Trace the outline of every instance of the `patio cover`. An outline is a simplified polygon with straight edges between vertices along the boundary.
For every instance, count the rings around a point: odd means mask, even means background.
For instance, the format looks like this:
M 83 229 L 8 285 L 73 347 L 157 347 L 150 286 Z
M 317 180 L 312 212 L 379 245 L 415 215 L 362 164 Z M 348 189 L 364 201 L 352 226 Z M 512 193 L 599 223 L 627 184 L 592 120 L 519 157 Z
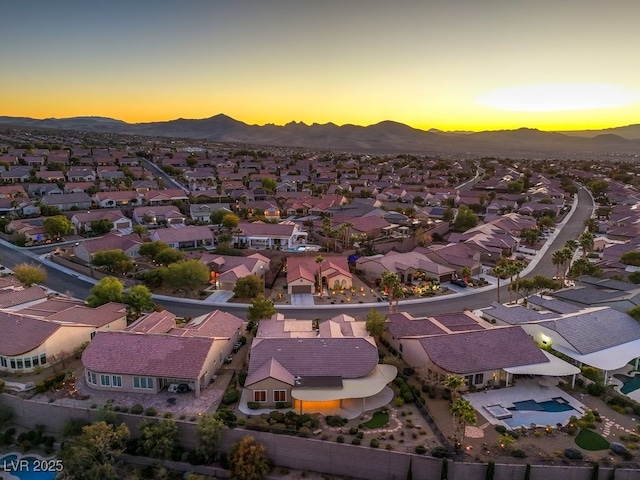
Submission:
M 521 374 L 555 376 L 565 376 L 580 373 L 580 368 L 570 364 L 559 358 L 543 350 L 542 349 L 543 354 L 548 358 L 549 362 L 548 362 L 504 368 L 505 371 L 512 374 Z
M 378 364 L 376 368 L 372 373 L 365 377 L 357 379 L 342 379 L 342 388 L 293 388 L 290 395 L 295 399 L 303 401 L 329 401 L 352 398 L 366 398 L 375 395 L 384 389 L 386 385 L 394 380 L 397 374 L 397 369 L 394 365 Z
M 616 370 L 625 366 L 630 361 L 640 356 L 640 339 L 591 353 L 587 354 L 580 354 L 574 350 L 558 345 L 554 345 L 554 349 L 584 364 L 589 365 L 607 371 Z

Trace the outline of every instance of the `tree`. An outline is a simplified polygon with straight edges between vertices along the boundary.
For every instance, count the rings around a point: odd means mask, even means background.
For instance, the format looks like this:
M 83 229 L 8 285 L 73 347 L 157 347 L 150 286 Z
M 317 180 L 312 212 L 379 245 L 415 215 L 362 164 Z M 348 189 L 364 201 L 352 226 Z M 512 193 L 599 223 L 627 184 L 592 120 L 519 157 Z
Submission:
M 537 223 L 539 227 L 540 228 L 544 229 L 553 227 L 555 225 L 555 221 L 549 216 L 548 215 L 544 215 L 539 218 L 538 217 Z
M 376 309 L 372 307 L 366 317 L 366 329 L 369 334 L 373 337 L 381 337 L 386 330 L 385 322 L 387 317 L 382 314 Z
M 43 223 L 43 228 L 46 234 L 53 238 L 58 238 L 67 235 L 72 231 L 73 225 L 69 219 L 63 215 L 56 215 L 46 219 Z
M 154 242 L 147 242 L 140 245 L 139 250 L 139 254 L 142 256 L 146 256 L 152 259 L 154 259 L 159 252 L 167 249 L 171 249 L 167 243 L 160 241 L 156 241 Z
M 140 239 L 147 235 L 148 231 L 148 229 L 142 225 L 137 224 L 139 225 L 134 225 L 132 231 L 140 237 Z
M 277 181 L 271 178 L 263 178 L 261 182 L 262 186 L 266 193 L 271 194 L 275 193 L 275 192 L 277 185 Z
M 381 272 L 381 279 L 380 284 L 382 288 L 386 291 L 388 299 L 389 305 L 389 313 L 394 313 L 393 302 L 396 298 L 402 297 L 402 287 L 399 276 L 394 272 L 386 271 Z
M 90 289 L 90 295 L 87 299 L 87 302 L 90 307 L 96 307 L 111 302 L 119 302 L 122 300 L 122 296 L 124 285 L 120 280 L 114 277 L 104 277 Z
M 594 197 L 602 196 L 608 190 L 609 184 L 606 180 L 594 180 L 587 183 L 587 186 L 591 191 Z
M 588 253 L 593 249 L 594 245 L 595 236 L 590 231 L 584 231 L 580 236 L 578 240 L 579 245 L 582 249 L 582 257 L 585 258 Z
M 17 279 L 26 286 L 30 287 L 35 284 L 41 284 L 45 282 L 47 278 L 47 272 L 41 265 L 22 263 L 13 267 L 13 272 Z
M 160 265 L 168 266 L 177 262 L 183 261 L 185 257 L 184 253 L 178 250 L 175 250 L 169 247 L 158 252 L 153 258 L 156 263 Z
M 453 226 L 455 230 L 463 232 L 477 225 L 478 219 L 477 215 L 466 205 L 461 205 L 458 209 L 454 222 Z
M 460 426 L 461 434 L 461 439 L 464 440 L 465 436 L 465 429 L 466 425 L 474 425 L 477 421 L 477 414 L 472 404 L 465 398 L 459 395 L 452 403 L 450 410 L 453 416 L 454 422 Z
M 134 285 L 127 290 L 123 296 L 123 302 L 129 306 L 131 314 L 137 318 L 144 312 L 152 310 L 155 305 L 153 301 L 151 291 L 144 285 Z
M 225 228 L 230 232 L 234 230 L 238 225 L 240 220 L 239 217 L 231 213 L 228 213 L 223 216 L 222 220 L 222 224 L 224 228 Z
M 620 259 L 620 262 L 626 265 L 636 266 L 640 266 L 640 251 L 634 250 L 635 251 L 630 251 L 623 253 Z
M 159 422 L 143 421 L 139 428 L 140 437 L 138 441 L 138 452 L 143 455 L 160 459 L 169 459 L 178 444 L 179 438 L 179 431 L 174 418 L 162 418 Z
M 110 425 L 103 421 L 100 421 L 83 427 L 81 435 L 65 441 L 60 455 L 65 467 L 65 474 L 71 478 L 116 480 L 122 477 L 116 470 L 118 458 L 124 451 L 126 444 L 131 434 L 125 423 L 118 426 Z
M 462 267 L 460 271 L 460 275 L 465 282 L 468 282 L 470 277 L 471 277 L 471 268 L 470 268 L 466 266 L 464 267 Z
M 192 291 L 208 282 L 210 275 L 209 268 L 198 260 L 194 259 L 190 260 L 184 260 L 173 263 L 166 268 L 165 281 L 172 287 L 185 292 Z
M 497 302 L 500 303 L 500 282 L 501 278 L 507 274 L 506 267 L 502 265 L 499 262 L 493 269 L 493 273 L 497 280 Z
M 91 258 L 91 264 L 96 267 L 104 270 L 110 273 L 117 273 L 124 274 L 134 269 L 135 265 L 129 256 L 120 249 L 114 249 L 110 250 L 97 251 Z
M 196 432 L 200 451 L 204 456 L 208 463 L 210 463 L 214 461 L 223 433 L 228 427 L 215 415 L 203 415 L 200 419 L 196 427 Z
M 458 391 L 461 387 L 465 385 L 465 380 L 463 376 L 457 375 L 447 375 L 446 379 L 443 381 L 443 385 L 451 390 L 452 396 L 452 401 L 456 400 L 458 395 Z
M 320 295 L 322 295 L 323 288 L 322 283 L 322 273 L 321 266 L 325 259 L 322 255 L 317 255 L 315 258 L 315 263 L 317 264 L 318 268 L 317 275 L 317 279 L 316 283 L 318 290 L 317 290 Z
M 90 223 L 90 230 L 92 234 L 96 235 L 103 235 L 107 233 L 113 229 L 114 225 L 109 219 L 101 219 L 99 220 L 95 220 Z
M 237 280 L 233 290 L 235 296 L 241 299 L 246 299 L 255 298 L 259 294 L 264 293 L 263 279 L 257 275 L 251 274 Z
M 231 466 L 231 474 L 233 479 L 238 480 L 263 480 L 272 468 L 272 463 L 266 454 L 266 447 L 262 444 L 258 442 L 251 436 L 245 436 L 239 442 L 235 444 L 232 450 L 229 454 L 228 459 Z
M 247 319 L 251 322 L 255 322 L 261 319 L 271 318 L 276 312 L 273 301 L 267 298 L 263 294 L 259 294 L 253 299 L 251 307 L 248 308 L 247 315 Z
M 215 210 L 210 213 L 210 218 L 211 224 L 216 225 L 222 225 L 223 220 L 224 216 L 230 213 L 228 210 L 220 209 L 216 210 Z
M 634 319 L 640 323 L 640 305 L 638 306 L 636 306 L 626 312 L 629 315 L 634 318 Z

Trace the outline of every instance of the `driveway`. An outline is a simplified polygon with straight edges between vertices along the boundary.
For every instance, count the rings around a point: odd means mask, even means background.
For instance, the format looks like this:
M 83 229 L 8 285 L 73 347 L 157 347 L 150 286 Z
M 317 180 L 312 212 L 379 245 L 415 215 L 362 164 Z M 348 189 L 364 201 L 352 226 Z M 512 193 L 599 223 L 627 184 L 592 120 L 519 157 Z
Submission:
M 291 305 L 300 306 L 314 306 L 315 302 L 314 301 L 314 296 L 311 294 L 291 294 Z
M 225 303 L 229 301 L 234 295 L 233 291 L 221 290 L 217 290 L 206 298 L 204 302 L 211 303 Z

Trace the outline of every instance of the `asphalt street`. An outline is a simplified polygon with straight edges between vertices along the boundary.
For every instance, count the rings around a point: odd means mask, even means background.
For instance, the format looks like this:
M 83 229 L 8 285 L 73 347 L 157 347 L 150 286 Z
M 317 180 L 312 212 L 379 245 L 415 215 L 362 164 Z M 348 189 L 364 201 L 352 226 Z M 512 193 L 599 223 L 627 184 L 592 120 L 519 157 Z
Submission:
M 584 230 L 584 224 L 593 212 L 594 206 L 592 197 L 583 187 L 578 190 L 578 204 L 573 214 L 561 229 L 557 229 L 547 249 L 539 258 L 535 266 L 527 270 L 525 277 L 539 274 L 549 277 L 555 276 L 555 268 L 552 264 L 551 257 L 554 251 L 562 248 L 568 239 L 577 239 Z M 449 296 L 420 300 L 400 301 L 400 310 L 418 316 L 459 311 L 463 309 L 476 309 L 485 307 L 497 299 L 496 288 L 474 291 L 470 290 L 461 295 Z M 290 318 L 307 319 L 319 318 L 325 320 L 341 313 L 357 317 L 364 318 L 372 307 L 384 312 L 389 308 L 387 303 L 356 305 L 327 305 L 310 307 L 278 306 L 278 310 Z M 179 316 L 196 317 L 217 308 L 231 313 L 245 319 L 248 305 L 227 303 L 223 304 L 205 303 L 201 301 L 168 297 L 156 297 L 154 301 Z M 84 299 L 88 297 L 90 289 L 95 281 L 71 271 L 55 268 L 45 261 L 43 265 L 47 272 L 46 287 L 62 293 L 69 293 L 78 298 Z M 24 262 L 30 263 L 39 262 L 39 256 L 52 250 L 56 247 L 49 246 L 26 249 L 16 247 L 4 241 L 0 241 L 1 262 L 9 268 Z M 501 285 L 500 299 L 508 299 L 507 285 Z

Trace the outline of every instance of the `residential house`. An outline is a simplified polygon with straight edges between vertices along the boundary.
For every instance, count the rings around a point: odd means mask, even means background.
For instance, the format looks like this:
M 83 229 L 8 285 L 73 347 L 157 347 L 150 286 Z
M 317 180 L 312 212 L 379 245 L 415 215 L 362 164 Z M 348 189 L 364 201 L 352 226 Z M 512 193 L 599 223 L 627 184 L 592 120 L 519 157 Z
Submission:
M 26 373 L 42 367 L 48 367 L 58 361 L 71 355 L 74 350 L 95 336 L 96 332 L 120 330 L 126 327 L 126 305 L 117 303 L 109 303 L 96 308 L 90 308 L 80 304 L 59 299 L 53 299 L 21 311 L 15 312 L 0 311 L 0 329 L 3 333 L 0 337 L 0 371 L 16 373 Z
M 254 222 L 252 223 L 240 223 L 238 226 L 238 234 L 234 236 L 234 243 L 244 244 L 251 249 L 283 249 L 292 248 L 299 243 L 306 244 L 307 232 L 303 232 L 299 226 L 291 222 L 286 222 L 275 224 L 260 222 Z
M 191 219 L 197 222 L 207 223 L 211 223 L 211 213 L 222 209 L 226 213 L 232 213 L 231 209 L 229 204 L 221 203 L 199 203 L 197 204 L 192 204 L 189 206 L 190 210 L 190 215 Z
M 127 191 L 97 192 L 92 199 L 100 208 L 109 208 L 142 205 L 143 200 L 139 193 L 134 190 Z
M 147 226 L 167 225 L 171 226 L 178 225 L 184 225 L 186 219 L 185 215 L 183 215 L 178 207 L 171 205 L 155 205 L 151 206 L 136 207 L 133 212 L 133 219 L 139 224 Z
M 189 202 L 189 197 L 182 189 L 166 189 L 164 190 L 153 190 L 147 191 L 144 195 L 144 200 L 147 205 L 169 205 L 178 200 L 187 203 Z
M 91 208 L 92 204 L 91 198 L 85 192 L 80 192 L 78 193 L 66 193 L 51 195 L 52 194 L 43 196 L 41 200 L 44 205 L 55 207 L 60 211 L 83 210 L 87 210 Z
M 510 385 L 513 374 L 520 373 L 555 375 L 576 374 L 580 370 L 553 356 L 542 351 L 520 326 L 508 326 L 494 327 L 468 311 L 463 311 L 416 318 L 405 312 L 389 315 L 384 336 L 392 347 L 400 353 L 409 366 L 423 369 L 432 382 L 441 383 L 449 375 L 456 375 L 464 377 L 467 388 L 482 388 L 488 385 Z
M 349 270 L 346 258 L 342 256 L 331 256 L 323 257 L 323 261 L 318 263 L 315 257 L 295 257 L 291 256 L 287 258 L 287 282 L 289 294 L 305 293 L 312 294 L 317 292 L 316 283 L 319 274 L 322 281 L 322 290 L 326 289 L 350 289 L 353 284 L 353 277 Z
M 118 209 L 108 210 L 104 209 L 83 212 L 77 212 L 71 217 L 71 221 L 78 232 L 91 232 L 91 223 L 97 221 L 104 220 L 108 220 L 113 223 L 112 231 L 130 232 L 132 228 L 132 221 L 127 217 Z
M 400 253 L 392 250 L 382 256 L 382 254 L 361 257 L 356 260 L 356 268 L 363 271 L 366 278 L 371 285 L 381 278 L 382 272 L 387 271 L 396 273 L 402 282 L 409 284 L 422 281 L 434 281 L 440 283 L 453 279 L 457 269 L 438 263 L 429 258 L 425 250 L 417 249 L 413 251 L 405 253 Z
M 186 226 L 181 228 L 160 228 L 153 231 L 150 236 L 152 241 L 161 241 L 176 249 L 184 248 L 188 248 L 213 245 L 214 237 L 208 226 Z
M 174 314 L 166 311 L 154 312 L 136 322 L 123 332 L 105 332 L 97 334 L 83 354 L 82 358 L 87 384 L 95 390 L 141 393 L 157 393 L 172 384 L 186 383 L 192 386 L 196 397 L 208 386 L 241 335 L 243 321 L 234 315 L 216 310 L 196 318 L 185 325 L 177 327 Z M 135 356 L 135 363 L 129 360 Z
M 246 257 L 240 256 L 220 255 L 213 253 L 205 252 L 200 258 L 200 262 L 204 263 L 210 268 L 212 275 L 212 284 L 219 289 L 232 291 L 238 279 L 251 275 L 255 275 L 264 279 L 270 267 L 270 259 L 258 253 L 255 253 Z
M 119 235 L 111 232 L 102 237 L 83 241 L 74 247 L 74 255 L 89 265 L 94 254 L 101 251 L 110 250 L 122 250 L 125 254 L 131 258 L 135 258 L 139 256 L 139 247 L 143 243 L 137 234 Z

